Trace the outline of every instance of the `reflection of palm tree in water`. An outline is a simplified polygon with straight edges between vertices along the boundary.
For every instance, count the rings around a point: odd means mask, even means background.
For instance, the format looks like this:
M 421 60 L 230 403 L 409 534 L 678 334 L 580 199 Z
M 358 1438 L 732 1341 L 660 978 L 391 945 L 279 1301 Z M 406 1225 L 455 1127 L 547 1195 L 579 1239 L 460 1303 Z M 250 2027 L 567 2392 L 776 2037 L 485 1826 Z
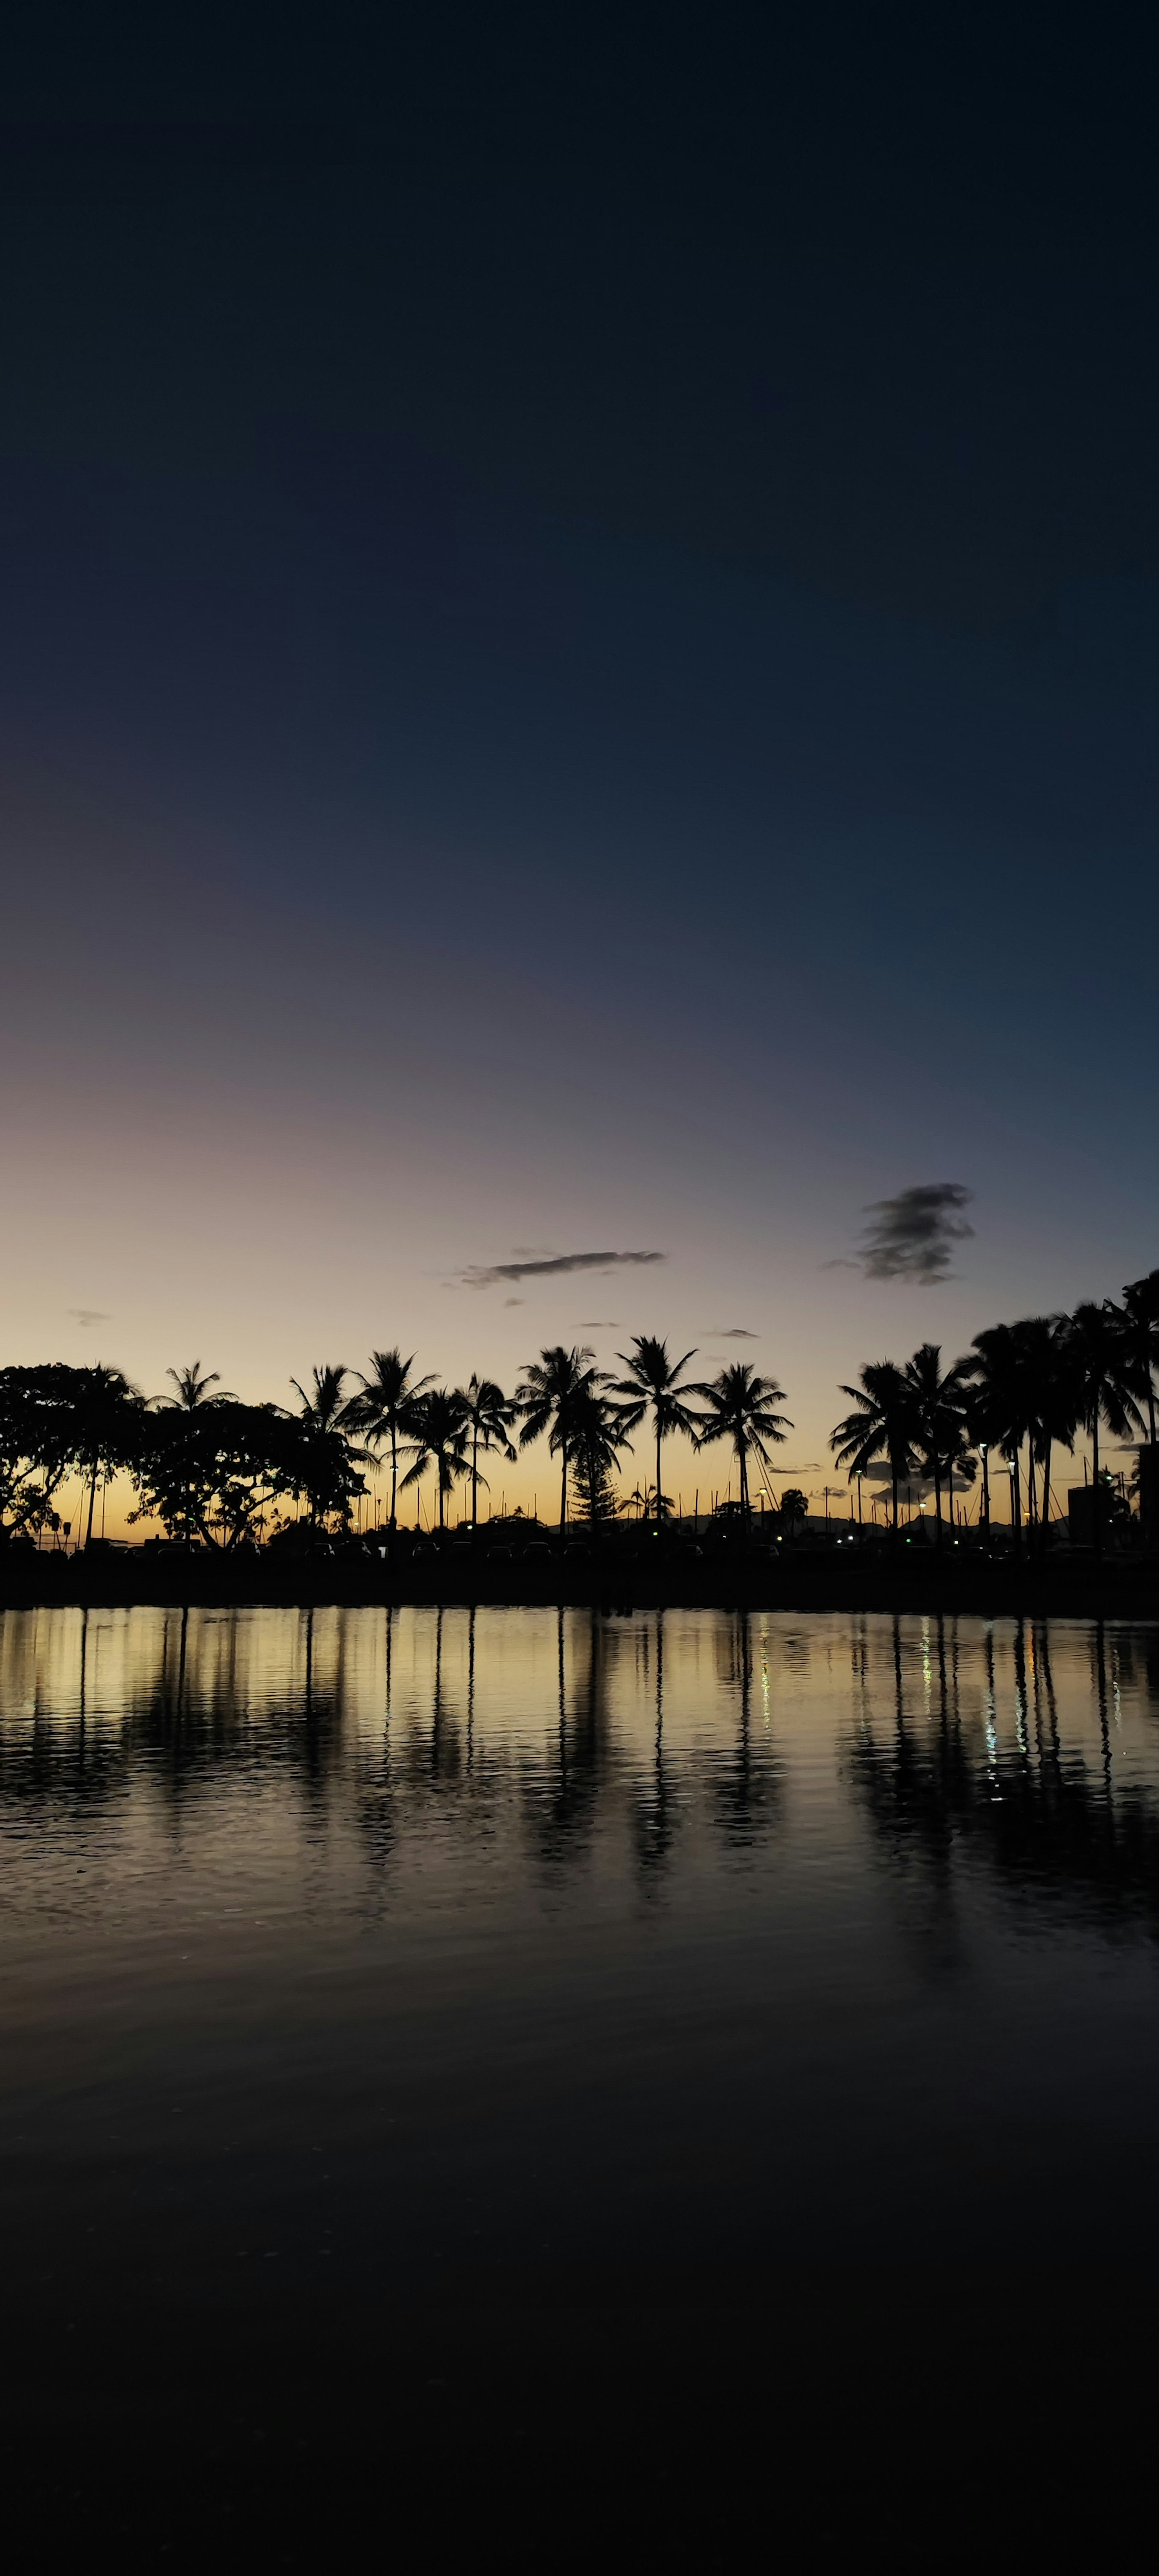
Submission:
M 534 1837 L 544 1858 L 558 1861 L 589 1837 L 606 1771 L 608 1724 L 607 1699 L 608 1663 L 607 1638 L 595 1609 L 587 1616 L 560 1608 L 557 1617 L 557 1750 L 554 1781 L 547 1796 L 533 1790 Z M 586 1647 L 586 1661 L 578 1672 L 581 1645 Z
M 782 1768 L 770 1742 L 754 1754 L 752 1739 L 752 1698 L 754 1670 L 751 1616 L 745 1611 L 734 1615 L 731 1631 L 731 1677 L 737 1694 L 738 1732 L 733 1758 L 720 1774 L 715 1798 L 716 1820 L 728 1845 L 745 1849 L 782 1821 Z
M 647 1892 L 654 1893 L 660 1874 L 671 1854 L 679 1817 L 673 1802 L 664 1763 L 664 1613 L 662 1607 L 656 1614 L 655 1643 L 655 1721 L 653 1751 L 653 1778 L 651 1784 L 644 1782 L 633 1800 L 634 1838 Z
M 1089 1768 L 1077 1746 L 1063 1756 L 1046 1628 L 1017 1626 L 1011 1644 L 1012 1726 L 1003 1749 L 998 1734 L 999 1693 L 992 1635 L 984 1639 L 986 1739 L 975 1743 L 948 1691 L 942 1722 L 934 1731 L 907 1718 L 902 1693 L 900 1636 L 894 1623 L 894 1722 L 888 1744 L 875 1738 L 863 1714 L 849 1764 L 855 1786 L 892 1862 L 923 1870 L 927 1887 L 947 1891 L 964 1860 L 979 1858 L 1023 1909 L 1029 1893 L 1046 1905 L 1077 1896 L 1105 1925 L 1143 1919 L 1159 1938 L 1159 1805 L 1147 1791 L 1123 1789 L 1112 1795 L 1106 1639 L 1099 1627 L 1092 1637 L 1092 1690 L 1099 1726 L 1101 1760 Z

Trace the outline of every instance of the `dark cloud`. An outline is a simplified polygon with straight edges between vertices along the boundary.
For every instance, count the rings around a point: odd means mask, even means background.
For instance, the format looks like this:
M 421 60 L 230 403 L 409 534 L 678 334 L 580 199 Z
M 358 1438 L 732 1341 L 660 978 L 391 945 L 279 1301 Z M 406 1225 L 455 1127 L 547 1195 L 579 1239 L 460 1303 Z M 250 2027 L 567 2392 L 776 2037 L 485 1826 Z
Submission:
M 617 1330 L 618 1326 L 616 1319 L 581 1319 L 579 1328 L 585 1330 Z
M 111 1316 L 104 1311 L 83 1308 L 67 1310 L 81 1328 L 88 1328 L 103 1322 L 111 1320 Z
M 617 1266 L 642 1266 L 660 1263 L 667 1257 L 663 1252 L 649 1250 L 595 1251 L 519 1259 L 486 1267 L 471 1265 L 462 1273 L 462 1283 L 473 1288 L 484 1288 L 504 1282 L 518 1282 L 530 1277 L 563 1276 L 590 1270 L 604 1270 Z
M 503 1301 L 505 1308 L 518 1308 L 526 1301 L 521 1298 L 510 1296 Z
M 714 1340 L 725 1339 L 742 1339 L 755 1340 L 760 1337 L 746 1328 L 732 1327 L 730 1328 L 707 1328 L 705 1338 Z
M 869 1204 L 865 1211 L 872 1221 L 864 1231 L 858 1265 L 869 1279 L 905 1278 L 926 1285 L 939 1284 L 949 1276 L 953 1244 L 973 1236 L 974 1230 L 961 1212 L 972 1200 L 973 1192 L 960 1183 L 915 1185 L 888 1199 Z

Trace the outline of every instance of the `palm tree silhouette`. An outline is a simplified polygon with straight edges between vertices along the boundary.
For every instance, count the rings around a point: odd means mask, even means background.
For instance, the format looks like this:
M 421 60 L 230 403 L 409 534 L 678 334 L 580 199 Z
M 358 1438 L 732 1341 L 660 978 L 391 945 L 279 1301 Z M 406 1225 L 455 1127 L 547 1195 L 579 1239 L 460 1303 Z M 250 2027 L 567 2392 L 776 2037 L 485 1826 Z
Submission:
M 1012 1518 L 1015 1546 L 1020 1549 L 1022 1520 L 1019 1454 L 1024 1439 L 1032 1438 L 1036 1389 L 1025 1340 L 1016 1326 L 1001 1324 L 986 1329 L 974 1337 L 968 1365 L 970 1388 L 968 1407 L 973 1438 L 998 1447 L 1012 1470 Z
M 737 1363 L 725 1368 L 714 1381 L 697 1386 L 693 1391 L 707 1409 L 698 1416 L 694 1442 L 699 1450 L 722 1439 L 730 1440 L 739 1468 L 742 1513 L 747 1521 L 750 1511 L 747 1463 L 751 1453 L 766 1467 L 770 1465 L 769 1444 L 784 1444 L 787 1429 L 794 1427 L 788 1417 L 774 1409 L 785 1393 L 777 1381 L 758 1375 L 747 1363 Z
M 315 1366 L 309 1391 L 296 1379 L 289 1380 L 302 1401 L 297 1420 L 304 1443 L 304 1477 L 313 1529 L 328 1510 L 341 1509 L 347 1519 L 349 1493 L 364 1490 L 356 1478 L 352 1484 L 349 1473 L 351 1463 L 368 1464 L 367 1452 L 351 1447 L 344 1389 L 349 1372 L 345 1364 Z
M 551 1453 L 561 1459 L 560 1529 L 566 1527 L 569 1460 L 583 1402 L 588 1395 L 611 1384 L 608 1374 L 594 1369 L 594 1352 L 588 1347 L 553 1346 L 542 1350 L 538 1361 L 525 1365 L 524 1376 L 516 1391 L 515 1405 L 524 1418 L 519 1447 L 525 1447 L 547 1431 Z
M 1071 1449 L 1078 1420 L 1079 1402 L 1069 1316 L 1057 1314 L 1025 1318 L 1011 1327 L 1023 1377 L 1022 1409 L 1030 1448 L 1031 1480 L 1035 1461 L 1043 1466 L 1043 1490 L 1040 1520 L 1040 1545 L 1045 1548 L 1049 1527 L 1051 1457 L 1055 1444 Z
M 669 1433 L 680 1432 L 695 1438 L 699 1420 L 686 1399 L 696 1391 L 690 1386 L 682 1387 L 682 1374 L 696 1353 L 690 1350 L 677 1362 L 669 1362 L 667 1340 L 649 1336 L 635 1336 L 629 1354 L 616 1354 L 628 1375 L 621 1381 L 613 1381 L 614 1393 L 623 1400 L 617 1409 L 625 1432 L 633 1431 L 651 1410 L 655 1441 L 656 1495 L 656 1527 L 659 1534 L 662 1510 L 662 1441 Z
M 965 1394 L 970 1362 L 961 1359 L 942 1376 L 940 1346 L 929 1343 L 921 1345 L 902 1372 L 912 1400 L 912 1438 L 924 1475 L 933 1480 L 935 1495 L 935 1538 L 937 1546 L 942 1546 L 942 1480 L 948 1476 L 952 1497 L 954 1465 L 964 1470 L 970 1458 L 970 1445 L 965 1419 Z
M 1102 1495 L 1100 1490 L 1099 1429 L 1104 1422 L 1115 1438 L 1125 1438 L 1130 1429 L 1143 1429 L 1143 1418 L 1137 1398 L 1143 1391 L 1140 1369 L 1123 1332 L 1121 1311 L 1110 1302 L 1084 1301 L 1077 1306 L 1069 1322 L 1068 1353 L 1074 1373 L 1077 1417 L 1091 1437 L 1095 1551 L 1099 1554 L 1102 1546 Z
M 483 1379 L 472 1373 L 466 1389 L 456 1390 L 456 1399 L 462 1407 L 463 1421 L 471 1445 L 472 1531 L 477 1530 L 478 1468 L 478 1450 L 497 1451 L 509 1461 L 515 1461 L 517 1453 L 508 1436 L 508 1427 L 515 1417 L 516 1407 L 495 1382 Z
M 350 1425 L 375 1445 L 389 1440 L 391 1465 L 390 1530 L 395 1532 L 399 1451 L 410 1447 L 410 1418 L 412 1406 L 433 1384 L 433 1376 L 413 1379 L 414 1355 L 404 1360 L 398 1348 L 371 1353 L 371 1375 L 360 1375 L 360 1391 L 350 1399 L 347 1412 Z
M 436 1465 L 440 1532 L 445 1528 L 445 1500 L 456 1480 L 471 1473 L 471 1452 L 468 1443 L 468 1428 L 462 1395 L 443 1388 L 435 1388 L 414 1398 L 409 1417 L 409 1437 L 416 1453 L 413 1464 L 402 1480 L 405 1487 L 418 1483 L 432 1460 Z
M 840 1391 L 850 1397 L 854 1409 L 836 1425 L 829 1439 L 838 1463 L 846 1467 L 848 1478 L 863 1474 L 875 1460 L 887 1459 L 892 1479 L 892 1522 L 895 1538 L 898 1530 L 898 1489 L 900 1479 L 913 1473 L 917 1433 L 914 1389 L 903 1370 L 892 1360 L 864 1364 L 859 1372 L 860 1386 L 841 1385 Z
M 1121 1310 L 1123 1338 L 1138 1370 L 1148 1409 L 1150 1446 L 1156 1444 L 1156 1410 L 1154 1377 L 1159 1364 L 1159 1268 L 1124 1287 Z
M 166 1372 L 178 1391 L 172 1396 L 162 1396 L 156 1400 L 159 1405 L 191 1412 L 204 1405 L 237 1400 L 231 1391 L 223 1390 L 218 1396 L 211 1396 L 208 1389 L 221 1385 L 218 1373 L 200 1374 L 200 1360 L 195 1360 L 189 1368 L 181 1369 L 168 1368 Z

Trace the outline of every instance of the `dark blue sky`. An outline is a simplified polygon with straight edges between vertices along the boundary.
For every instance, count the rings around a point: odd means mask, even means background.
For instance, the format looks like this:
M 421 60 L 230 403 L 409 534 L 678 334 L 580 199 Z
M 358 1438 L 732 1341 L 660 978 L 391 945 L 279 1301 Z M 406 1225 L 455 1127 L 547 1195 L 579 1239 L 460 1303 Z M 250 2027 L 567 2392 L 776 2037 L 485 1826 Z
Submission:
M 1156 1259 L 1152 915 L 1159 598 L 1150 61 L 1137 20 L 1076 31 L 1045 11 L 944 20 L 853 12 L 590 13 L 569 29 L 536 13 L 427 11 L 417 37 L 371 13 L 206 16 L 188 41 L 114 13 L 101 44 L 85 12 L 30 18 L 8 134 L 2 755 L 10 814 L 4 1019 L 9 1091 L 23 1096 L 9 1187 L 19 1246 L 9 1334 L 46 1341 L 71 1306 L 110 1312 L 146 1368 L 170 1332 L 243 1336 L 235 1374 L 301 1336 L 455 1339 L 430 1284 L 513 1247 L 662 1239 L 671 1301 L 691 1331 L 743 1280 L 781 1376 L 818 1370 L 819 1296 L 836 1379 L 876 1347 L 1111 1288 Z M 936 1177 L 973 1187 L 977 1232 L 956 1287 L 901 1295 L 818 1267 L 848 1250 L 866 1200 Z M 543 1338 L 585 1319 L 562 1306 L 507 1323 Z M 288 1290 L 305 1205 L 309 1293 Z

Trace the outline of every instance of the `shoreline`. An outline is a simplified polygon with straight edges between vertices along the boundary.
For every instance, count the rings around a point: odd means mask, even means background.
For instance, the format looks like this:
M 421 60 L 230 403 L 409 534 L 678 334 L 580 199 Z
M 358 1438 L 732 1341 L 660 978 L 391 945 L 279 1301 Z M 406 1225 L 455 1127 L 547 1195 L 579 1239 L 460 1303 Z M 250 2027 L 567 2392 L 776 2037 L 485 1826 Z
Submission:
M 680 1608 L 823 1612 L 836 1611 L 1001 1617 L 1159 1618 L 1159 1559 L 1052 1563 L 984 1561 L 867 1563 L 801 1555 L 770 1562 L 767 1552 L 718 1560 L 655 1561 L 644 1555 L 578 1564 L 489 1565 L 486 1558 L 376 1564 L 368 1559 L 320 1559 L 282 1565 L 141 1559 L 135 1550 L 132 1557 L 36 1557 L 0 1567 L 0 1611 L 64 1607 L 88 1609 L 175 1608 L 536 1607 L 585 1608 L 611 1615 L 650 1609 Z

